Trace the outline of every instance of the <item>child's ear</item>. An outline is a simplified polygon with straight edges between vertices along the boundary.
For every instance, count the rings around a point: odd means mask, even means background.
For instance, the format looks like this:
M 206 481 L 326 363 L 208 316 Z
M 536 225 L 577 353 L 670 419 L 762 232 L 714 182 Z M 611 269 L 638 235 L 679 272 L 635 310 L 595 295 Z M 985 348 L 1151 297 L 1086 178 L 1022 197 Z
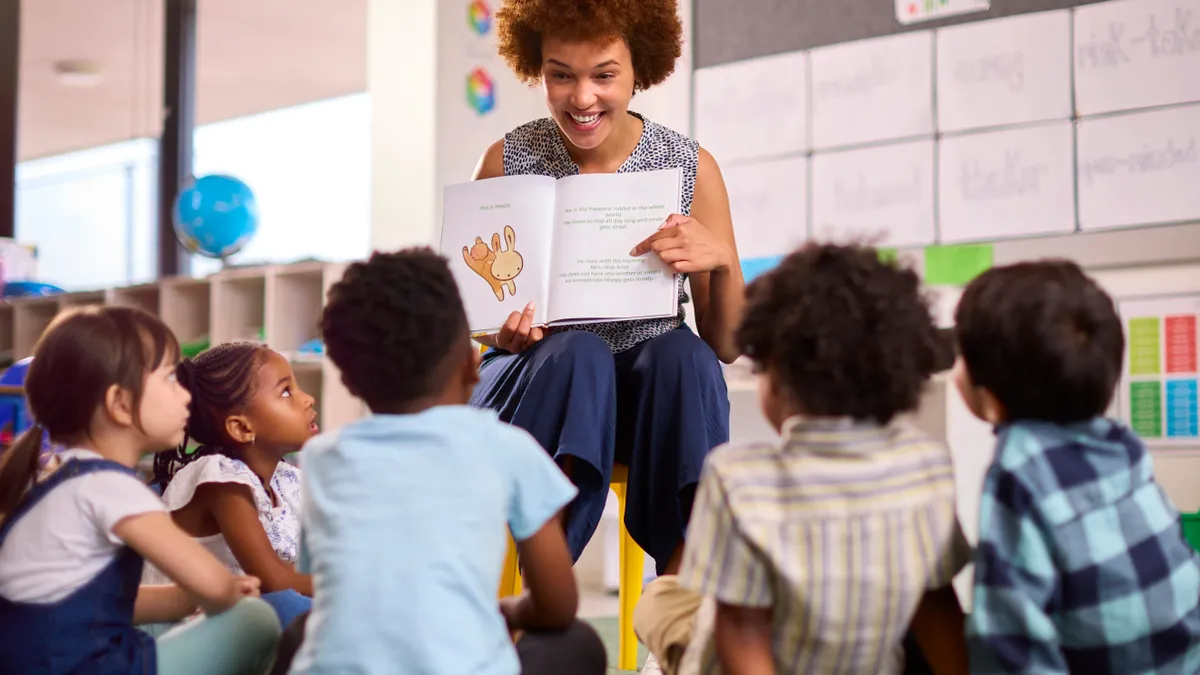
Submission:
M 243 415 L 229 415 L 225 421 L 225 431 L 229 438 L 239 445 L 245 445 L 253 443 L 255 434 L 249 419 Z
M 134 418 L 133 396 L 129 391 L 113 383 L 106 391 L 104 405 L 106 413 L 113 422 L 121 426 L 132 426 Z

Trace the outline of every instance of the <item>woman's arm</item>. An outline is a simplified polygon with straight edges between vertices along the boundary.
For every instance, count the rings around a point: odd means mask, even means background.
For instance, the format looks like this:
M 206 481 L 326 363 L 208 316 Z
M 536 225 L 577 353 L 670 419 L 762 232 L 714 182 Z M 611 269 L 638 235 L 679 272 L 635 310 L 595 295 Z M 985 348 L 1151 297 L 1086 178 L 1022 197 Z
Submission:
M 234 606 L 244 595 L 234 575 L 207 550 L 177 526 L 166 512 L 151 512 L 122 519 L 112 529 L 114 534 L 161 571 L 192 597 L 206 614 L 217 614 Z
M 198 608 L 196 602 L 180 587 L 172 585 L 141 585 L 135 601 L 134 612 L 134 623 L 138 625 L 153 623 L 170 623 L 179 621 L 194 613 Z
M 732 364 L 740 355 L 733 336 L 741 315 L 744 299 L 744 282 L 735 240 L 728 196 L 720 169 L 712 155 L 701 147 L 691 215 L 725 245 L 724 258 L 712 272 L 694 273 L 689 276 L 699 334 L 723 362 Z
M 249 487 L 235 483 L 207 483 L 197 488 L 195 497 L 208 507 L 235 558 L 246 573 L 259 578 L 264 592 L 271 592 L 292 589 L 303 595 L 311 597 L 313 592 L 311 575 L 299 574 L 292 564 L 284 562 L 278 555 L 269 540 L 258 516 Z

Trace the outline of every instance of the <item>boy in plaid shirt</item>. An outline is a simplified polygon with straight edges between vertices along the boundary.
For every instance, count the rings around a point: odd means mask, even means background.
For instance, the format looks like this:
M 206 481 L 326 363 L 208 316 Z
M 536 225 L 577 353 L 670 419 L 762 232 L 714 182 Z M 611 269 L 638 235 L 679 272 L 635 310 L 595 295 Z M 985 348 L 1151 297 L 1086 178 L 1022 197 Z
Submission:
M 1200 568 L 1197 556 L 1183 538 L 1178 514 L 1153 477 L 1150 457 L 1139 439 L 1123 424 L 1104 417 L 1122 370 L 1125 338 L 1112 300 L 1073 262 L 1039 261 L 992 269 L 969 284 L 957 308 L 956 327 L 960 356 L 954 375 L 963 399 L 974 414 L 995 426 L 997 442 L 994 460 L 986 476 L 980 508 L 980 535 L 975 557 L 974 607 L 966 625 L 972 673 L 1200 673 Z

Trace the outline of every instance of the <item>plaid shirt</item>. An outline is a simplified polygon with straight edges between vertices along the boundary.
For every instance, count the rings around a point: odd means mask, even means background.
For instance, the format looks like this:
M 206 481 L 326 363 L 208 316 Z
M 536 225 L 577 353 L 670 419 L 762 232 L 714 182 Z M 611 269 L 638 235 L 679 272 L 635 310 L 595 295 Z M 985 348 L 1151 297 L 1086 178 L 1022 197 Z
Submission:
M 927 590 L 945 587 L 967 563 L 971 553 L 957 521 L 953 466 L 948 448 L 915 429 L 899 424 L 887 427 L 846 421 L 792 419 L 784 428 L 781 442 L 727 447 L 716 449 L 707 459 L 691 516 L 679 583 L 705 597 L 690 644 L 679 667 L 682 675 L 719 673 L 712 636 L 715 600 L 741 607 L 772 608 L 774 654 L 777 673 L 864 674 L 876 675 L 899 672 L 902 641 L 919 601 Z
M 975 558 L 974 603 L 966 628 L 972 673 L 1080 673 L 1085 674 L 1200 673 L 1200 560 L 1183 538 L 1179 516 L 1153 477 L 1150 457 L 1128 427 L 1103 418 L 1068 426 L 1023 421 L 998 428 L 996 455 L 986 477 L 980 509 L 980 536 Z

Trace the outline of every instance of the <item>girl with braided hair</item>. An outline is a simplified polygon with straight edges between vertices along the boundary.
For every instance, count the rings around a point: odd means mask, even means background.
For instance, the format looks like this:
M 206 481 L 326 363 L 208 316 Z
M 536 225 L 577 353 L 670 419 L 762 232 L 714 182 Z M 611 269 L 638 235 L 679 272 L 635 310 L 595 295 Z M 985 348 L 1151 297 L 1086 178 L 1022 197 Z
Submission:
M 318 432 L 313 397 L 302 390 L 287 359 L 262 344 L 235 341 L 216 346 L 192 359 L 182 359 L 177 368 L 178 381 L 191 395 L 191 413 L 183 443 L 172 452 L 161 453 L 155 457 L 155 481 L 176 524 L 210 550 L 235 573 L 253 574 L 262 580 L 263 597 L 277 610 L 282 626 L 311 606 L 312 577 L 296 571 L 300 525 L 300 471 L 282 460 Z M 148 568 L 146 582 L 157 582 L 158 570 Z M 189 438 L 200 446 L 189 452 Z

